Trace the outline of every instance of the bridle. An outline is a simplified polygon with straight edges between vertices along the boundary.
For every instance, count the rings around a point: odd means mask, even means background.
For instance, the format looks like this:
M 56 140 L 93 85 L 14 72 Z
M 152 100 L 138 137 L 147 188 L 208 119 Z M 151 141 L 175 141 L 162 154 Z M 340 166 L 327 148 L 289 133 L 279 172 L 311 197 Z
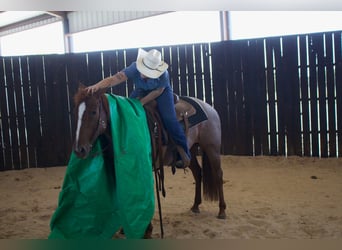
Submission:
M 89 146 L 91 150 L 93 147 L 93 145 L 96 140 L 102 133 L 106 131 L 108 125 L 107 118 L 108 117 L 106 111 L 103 107 L 103 97 L 100 97 L 99 100 L 99 111 L 98 109 L 99 114 L 99 118 L 98 120 L 96 129 L 91 139 L 90 140 Z M 94 157 L 105 151 L 109 146 L 110 145 L 107 145 L 103 148 L 102 148 L 100 152 L 95 152 L 89 157 Z
M 99 119 L 97 124 L 97 128 L 96 129 L 93 137 L 91 141 L 95 141 L 97 137 L 107 129 L 107 123 L 106 121 L 107 115 L 104 108 L 103 107 L 103 101 L 101 96 L 99 99 Z

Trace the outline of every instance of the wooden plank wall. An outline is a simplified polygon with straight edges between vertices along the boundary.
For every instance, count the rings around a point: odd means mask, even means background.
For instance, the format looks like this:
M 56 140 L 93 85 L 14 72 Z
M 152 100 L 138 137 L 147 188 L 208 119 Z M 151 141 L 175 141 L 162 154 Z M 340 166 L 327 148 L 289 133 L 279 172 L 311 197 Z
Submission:
M 329 32 L 306 35 L 279 37 L 252 40 L 230 41 L 212 44 L 212 57 L 215 107 L 219 112 L 222 120 L 223 130 L 223 154 L 250 155 L 289 155 L 331 157 L 341 156 L 342 150 L 341 140 L 342 108 L 342 75 L 341 32 Z
M 342 70 L 341 31 L 303 35 L 200 44 L 158 47 L 169 66 L 172 87 L 177 94 L 195 96 L 211 104 L 220 114 L 222 126 L 222 154 L 247 155 L 288 155 L 333 157 L 342 156 Z M 60 55 L 5 57 L 0 58 L 0 127 L 0 170 L 17 169 L 63 165 L 67 163 L 70 154 L 74 132 L 74 114 L 72 98 L 80 83 L 87 85 L 93 84 L 127 66 L 136 59 L 137 49 Z M 112 88 L 111 92 L 119 95 L 128 96 L 134 87 L 131 82 Z

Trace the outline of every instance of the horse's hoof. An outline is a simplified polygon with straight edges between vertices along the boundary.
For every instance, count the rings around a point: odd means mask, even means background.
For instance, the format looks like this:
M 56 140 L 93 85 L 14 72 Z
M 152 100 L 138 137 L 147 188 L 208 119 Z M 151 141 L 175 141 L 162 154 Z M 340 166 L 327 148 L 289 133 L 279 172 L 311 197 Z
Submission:
M 152 235 L 153 227 L 151 223 L 150 223 L 145 231 L 145 233 L 143 239 L 152 239 Z
M 200 212 L 199 208 L 191 208 L 191 211 L 194 213 L 200 213 Z
M 149 235 L 144 235 L 143 239 L 152 239 L 152 235 L 148 234 Z
M 224 213 L 222 214 L 218 214 L 217 218 L 220 219 L 226 219 L 226 214 Z

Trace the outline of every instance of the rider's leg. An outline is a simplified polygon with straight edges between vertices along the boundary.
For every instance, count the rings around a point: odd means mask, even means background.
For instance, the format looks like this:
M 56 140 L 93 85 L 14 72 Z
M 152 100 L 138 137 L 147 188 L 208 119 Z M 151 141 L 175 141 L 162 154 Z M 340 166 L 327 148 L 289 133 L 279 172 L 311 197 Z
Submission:
M 174 105 L 174 99 L 172 90 L 166 87 L 162 94 L 156 99 L 159 112 L 162 120 L 165 127 L 176 144 L 184 150 L 185 154 L 186 155 L 182 157 L 187 157 L 187 159 L 182 159 L 187 162 L 184 162 L 185 168 L 189 163 L 191 156 L 187 143 L 186 137 L 183 129 L 177 119 L 175 110 Z

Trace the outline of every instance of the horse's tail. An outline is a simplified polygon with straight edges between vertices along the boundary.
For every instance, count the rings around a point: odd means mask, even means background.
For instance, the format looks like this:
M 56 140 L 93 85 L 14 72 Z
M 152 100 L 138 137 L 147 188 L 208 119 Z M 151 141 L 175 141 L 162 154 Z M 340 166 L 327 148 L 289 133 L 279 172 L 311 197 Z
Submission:
M 203 188 L 203 193 L 204 199 L 212 201 L 217 201 L 219 198 L 219 182 L 218 178 L 217 173 L 215 175 L 215 171 L 213 167 L 214 166 L 211 166 L 208 156 L 204 150 L 202 153 L 202 170 L 203 176 L 202 174 Z

